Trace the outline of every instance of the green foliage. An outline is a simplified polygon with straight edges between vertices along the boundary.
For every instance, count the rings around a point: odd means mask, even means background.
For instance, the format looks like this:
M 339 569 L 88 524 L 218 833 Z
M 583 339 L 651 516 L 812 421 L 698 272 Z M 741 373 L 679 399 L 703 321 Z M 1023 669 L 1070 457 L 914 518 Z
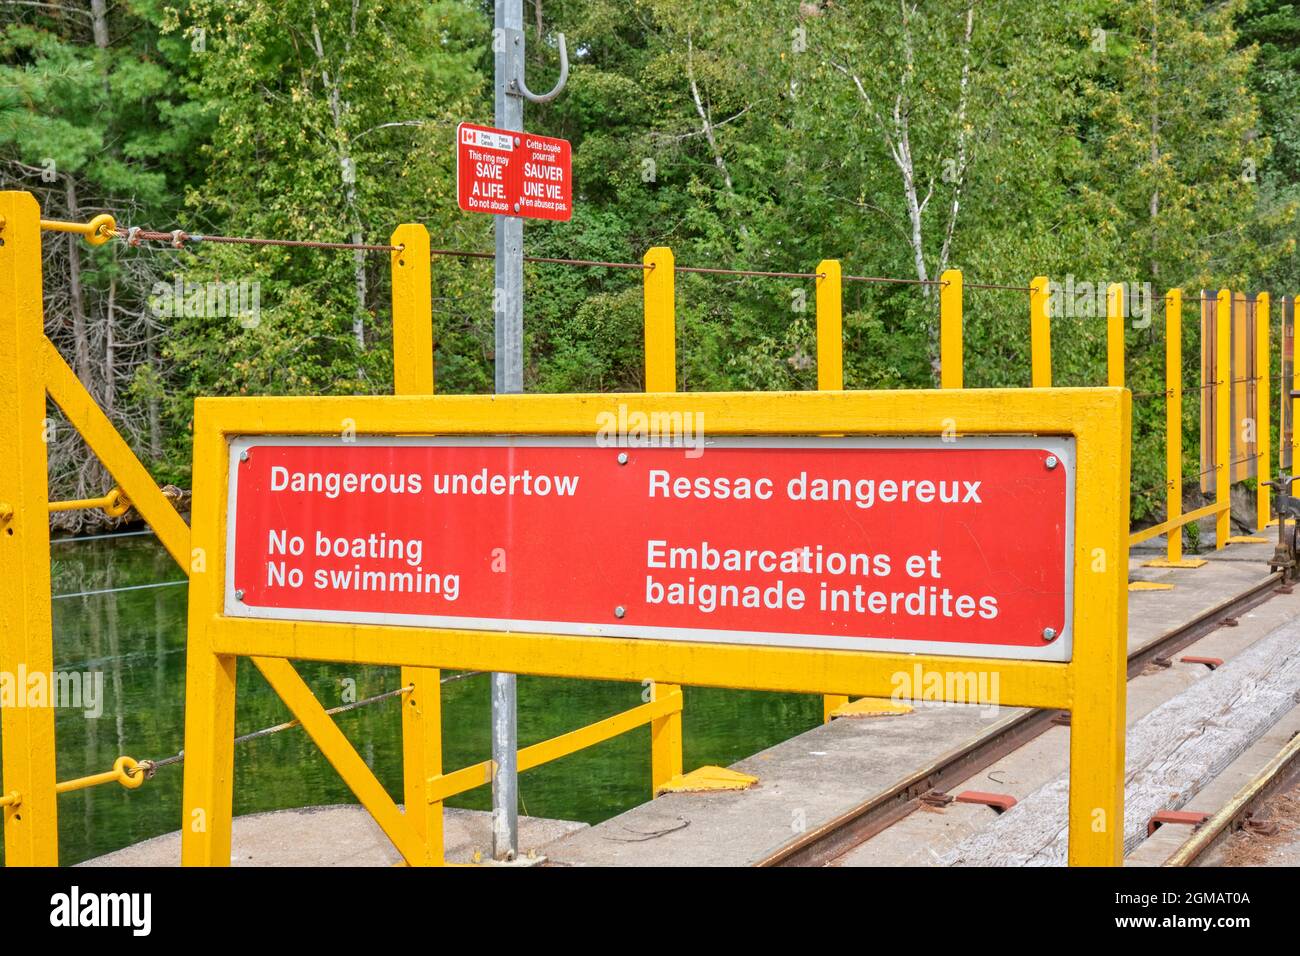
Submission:
M 1188 476 L 1195 476 L 1199 334 L 1195 296 L 1202 287 L 1274 288 L 1275 298 L 1300 284 L 1295 238 L 1300 179 L 1300 7 L 1280 0 L 1172 0 L 1151 4 L 858 0 L 553 0 L 525 7 L 532 85 L 548 87 L 555 70 L 554 34 L 566 33 L 573 63 L 568 89 L 554 104 L 527 107 L 528 128 L 572 140 L 577 201 L 573 222 L 527 224 L 529 254 L 636 263 L 650 246 L 669 245 L 682 265 L 810 273 L 823 258 L 840 258 L 845 274 L 924 280 L 919 284 L 845 283 L 845 378 L 851 388 L 927 387 L 937 379 L 937 293 L 932 283 L 946 267 L 1006 288 L 966 292 L 966 382 L 973 387 L 1029 384 L 1027 284 L 1031 277 L 1148 284 L 1158 300 L 1168 288 L 1183 288 Z M 35 7 L 0 7 L 0 164 L 31 179 L 50 157 L 99 203 L 151 226 L 209 233 L 384 243 L 398 222 L 425 222 L 437 248 L 491 249 L 491 221 L 455 210 L 452 132 L 458 120 L 491 122 L 491 4 L 477 0 L 136 0 L 111 8 L 111 50 L 98 49 L 85 24 Z M 392 387 L 386 255 L 196 244 L 184 252 L 143 252 L 164 281 L 257 283 L 259 320 L 184 313 L 157 319 L 157 346 L 120 392 L 123 409 L 156 410 L 162 440 L 148 454 L 160 478 L 186 480 L 191 401 L 198 394 L 380 393 Z M 678 275 L 678 373 L 682 389 L 815 388 L 814 283 L 810 279 Z M 576 268 L 537 263 L 526 268 L 526 387 L 537 392 L 642 388 L 641 274 L 635 269 Z M 489 392 L 493 362 L 491 263 L 434 257 L 436 376 L 441 391 Z M 1134 392 L 1134 517 L 1159 516 L 1163 477 L 1163 310 L 1157 301 L 1151 323 L 1127 330 L 1128 383 Z M 1060 384 L 1099 384 L 1105 377 L 1105 319 L 1076 313 L 1053 320 L 1054 378 Z M 92 292 L 122 276 L 122 295 L 140 304 L 149 288 L 128 283 L 126 264 L 101 252 L 87 254 Z

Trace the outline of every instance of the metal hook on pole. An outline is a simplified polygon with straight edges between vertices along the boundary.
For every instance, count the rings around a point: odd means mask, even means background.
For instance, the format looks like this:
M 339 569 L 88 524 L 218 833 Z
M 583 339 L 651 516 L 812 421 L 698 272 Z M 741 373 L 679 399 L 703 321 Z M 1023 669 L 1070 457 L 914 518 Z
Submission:
M 520 46 L 520 54 L 516 61 L 517 73 L 509 82 L 509 91 L 515 95 L 521 96 L 531 102 L 537 104 L 547 103 L 556 98 L 565 87 L 569 72 L 569 64 L 564 33 L 557 34 L 560 63 L 560 72 L 555 86 L 545 94 L 535 94 L 528 89 L 524 79 L 523 34 L 520 30 L 517 34 L 517 41 Z

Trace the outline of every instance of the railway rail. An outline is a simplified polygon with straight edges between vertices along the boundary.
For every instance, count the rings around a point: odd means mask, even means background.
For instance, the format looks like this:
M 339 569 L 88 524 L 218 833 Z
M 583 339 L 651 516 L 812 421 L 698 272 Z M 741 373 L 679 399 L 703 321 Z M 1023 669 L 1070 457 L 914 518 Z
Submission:
M 1201 825 L 1163 865 L 1170 867 L 1185 867 L 1196 866 L 1229 837 L 1251 824 L 1257 811 L 1274 796 L 1285 792 L 1300 781 L 1300 735 L 1295 735 L 1283 749 L 1222 808 Z
M 922 807 L 930 794 L 944 793 L 1038 737 L 1052 726 L 1068 723 L 1068 711 L 1034 709 L 1015 712 L 1003 718 L 976 739 L 922 767 L 887 790 L 859 804 L 822 825 L 808 830 L 753 864 L 759 867 L 828 865 Z M 1276 595 L 1292 592 L 1278 571 L 1129 652 L 1127 672 L 1130 680 L 1151 664 L 1166 664 L 1173 655 Z M 1237 814 L 1222 824 L 1226 833 L 1243 814 Z M 1300 760 L 1292 759 L 1290 765 L 1300 775 Z M 1197 831 L 1198 835 L 1209 831 L 1211 821 Z

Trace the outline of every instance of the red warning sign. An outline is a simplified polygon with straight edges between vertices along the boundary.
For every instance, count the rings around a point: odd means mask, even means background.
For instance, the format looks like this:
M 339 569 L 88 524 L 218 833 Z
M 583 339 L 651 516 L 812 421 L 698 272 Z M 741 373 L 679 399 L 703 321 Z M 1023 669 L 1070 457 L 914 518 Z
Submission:
M 653 638 L 767 645 L 906 651 L 1068 661 L 1071 643 L 1073 447 L 1071 439 L 970 439 L 947 445 L 936 439 L 718 439 L 697 447 L 622 447 L 586 438 L 409 438 L 257 438 L 232 441 L 225 612 L 232 616 Z
M 572 174 L 571 149 L 568 141 L 524 132 L 514 132 L 462 123 L 457 128 L 457 174 L 459 207 L 465 211 L 561 221 L 569 221 L 572 215 Z

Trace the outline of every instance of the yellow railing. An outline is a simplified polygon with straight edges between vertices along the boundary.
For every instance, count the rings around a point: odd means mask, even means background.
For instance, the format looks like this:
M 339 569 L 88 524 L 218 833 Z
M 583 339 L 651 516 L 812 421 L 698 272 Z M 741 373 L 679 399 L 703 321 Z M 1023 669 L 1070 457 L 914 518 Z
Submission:
M 1217 368 L 1215 387 L 1215 502 L 1185 513 L 1182 505 L 1183 475 L 1182 291 L 1172 288 L 1165 297 L 1166 426 L 1166 521 L 1130 533 L 1130 546 L 1167 534 L 1167 556 L 1147 563 L 1154 567 L 1197 568 L 1206 561 L 1183 558 L 1181 528 L 1210 516 L 1216 516 L 1215 548 L 1220 549 L 1233 541 L 1230 533 L 1231 415 L 1231 292 L 1225 288 L 1218 293 L 1215 325 Z M 1264 530 L 1271 521 L 1269 478 L 1271 465 L 1270 330 L 1270 296 L 1260 292 L 1256 298 L 1256 440 L 1255 444 L 1257 529 Z M 963 279 L 958 270 L 944 272 L 940 297 L 941 388 L 961 388 L 963 380 Z M 1033 387 L 1052 386 L 1049 279 L 1037 276 L 1030 284 L 1031 382 Z M 1124 317 L 1123 287 L 1114 283 L 1107 289 L 1107 385 L 1125 386 Z M 1300 391 L 1300 363 L 1296 363 L 1293 390 Z M 1293 399 L 1293 409 L 1300 413 L 1300 399 Z M 1292 446 L 1300 449 L 1300 428 Z
M 118 484 L 102 497 L 58 502 L 49 501 L 46 450 L 38 428 L 5 430 L 6 467 L 0 475 L 0 670 L 53 671 L 53 645 L 49 606 L 50 588 L 49 513 L 99 508 L 116 517 L 135 507 L 186 575 L 206 569 L 207 555 L 190 547 L 190 529 L 45 334 L 40 274 L 41 230 L 79 234 L 94 245 L 109 241 L 116 231 L 114 218 L 105 214 L 83 224 L 40 219 L 38 204 L 29 193 L 1 192 L 0 201 L 0 297 L 7 307 L 0 317 L 0 420 L 12 422 L 43 420 L 47 395 L 56 403 Z M 53 709 L 32 707 L 3 709 L 4 833 L 7 865 L 56 865 L 58 858 L 56 795 L 112 782 L 134 789 L 147 778 L 133 758 L 119 757 L 113 770 L 59 783 L 56 778 Z M 407 814 L 432 860 L 443 860 L 442 800 L 480 783 L 446 791 L 447 780 L 467 782 L 484 773 L 481 763 L 444 777 L 441 765 L 441 694 L 439 669 L 403 667 L 402 681 L 409 688 L 402 712 L 404 787 Z M 399 394 L 431 394 L 434 389 L 429 237 L 425 227 L 408 223 L 395 230 L 391 255 L 395 391 Z M 520 751 L 520 770 L 539 766 L 647 724 L 651 727 L 652 795 L 682 773 L 682 696 L 678 686 L 660 685 L 651 687 L 651 702 Z M 647 382 L 671 391 L 675 356 L 672 350 L 673 267 L 669 250 L 654 250 L 646 257 L 667 254 L 667 268 L 647 271 L 647 316 L 659 319 L 654 337 L 647 322 Z M 282 685 L 293 679 L 275 672 Z
M 679 715 L 682 711 L 682 695 L 679 688 L 665 695 L 661 684 L 656 690 L 662 695 L 654 700 L 579 729 L 518 750 L 517 769 L 521 773 L 614 738 L 642 726 Z M 428 781 L 427 801 L 439 802 L 492 782 L 494 771 L 492 760 L 486 760 L 443 775 L 434 776 Z
M 58 783 L 55 788 L 57 793 L 67 793 L 115 782 L 128 789 L 139 789 L 150 774 L 150 767 L 142 764 L 128 756 L 121 756 L 115 761 L 112 770 Z
M 1123 853 L 1124 655 L 1116 636 L 1125 626 L 1124 567 L 1110 560 L 1104 573 L 1078 573 L 1072 617 L 1075 649 L 1069 662 L 981 659 L 880 650 L 869 652 L 498 630 L 486 641 L 482 631 L 435 627 L 414 641 L 408 627 L 368 623 L 363 641 L 356 628 L 327 622 L 291 621 L 225 616 L 223 573 L 197 575 L 191 593 L 187 655 L 184 817 L 203 815 L 207 827 L 182 830 L 182 862 L 186 865 L 229 865 L 233 767 L 234 674 L 238 657 L 249 657 L 411 865 L 437 862 L 360 755 L 324 713 L 288 660 L 308 651 L 315 660 L 357 664 L 434 666 L 634 683 L 650 676 L 669 683 L 806 694 L 849 691 L 887 698 L 896 691 L 898 671 L 921 663 L 941 688 L 976 664 L 996 677 L 997 703 L 1009 706 L 1063 708 L 1071 711 L 1069 858 L 1071 865 L 1118 865 Z M 705 393 L 691 395 L 691 403 L 721 436 L 816 436 L 820 435 L 943 436 L 945 415 L 955 415 L 969 435 L 1019 433 L 1073 436 L 1083 469 L 1076 492 L 1075 564 L 1092 554 L 1123 555 L 1126 543 L 1129 398 L 1122 389 L 924 391 Z M 668 414 L 681 397 L 662 393 L 623 395 L 458 396 L 453 398 L 332 397 L 200 399 L 195 405 L 194 540 L 214 555 L 213 571 L 232 558 L 224 549 L 230 436 L 324 435 L 350 419 L 365 436 L 581 435 L 594 416 L 624 402 L 636 415 Z
M 41 229 L 80 234 L 95 245 L 113 238 L 117 224 L 106 214 L 84 224 L 41 220 L 37 203 L 28 193 L 0 193 L 0 297 L 8 305 L 0 320 L 0 421 L 22 422 L 44 417 L 46 394 L 57 404 L 118 484 L 101 498 L 49 502 L 46 451 L 37 429 L 13 428 L 5 432 L 6 468 L 0 471 L 0 667 L 52 671 L 53 652 L 50 626 L 48 513 L 95 507 L 117 516 L 134 506 L 186 574 L 205 569 L 208 556 L 191 548 L 190 530 L 44 332 L 40 275 Z M 49 708 L 6 708 L 3 714 L 5 847 L 8 863 L 51 864 L 58 862 L 55 794 L 115 781 L 134 788 L 146 777 L 129 757 L 119 758 L 112 771 L 61 783 L 55 779 L 53 713 Z M 1230 292 L 1219 292 L 1215 332 L 1220 371 L 1216 378 L 1216 501 L 1186 513 L 1182 511 L 1182 293 L 1171 289 L 1166 299 L 1166 439 L 1167 519 L 1128 536 L 1130 546 L 1167 533 L 1167 557 L 1153 563 L 1168 567 L 1194 567 L 1205 562 L 1183 558 L 1180 528 L 1208 516 L 1218 519 L 1217 548 L 1229 542 L 1230 446 Z M 440 671 L 435 667 L 402 667 L 402 686 L 411 688 L 401 707 L 405 811 L 430 859 L 443 860 L 442 801 L 492 781 L 491 760 L 443 773 Z M 434 393 L 430 236 L 423 226 L 407 223 L 393 233 L 391 258 L 395 392 L 403 396 Z M 519 751 L 519 771 L 529 770 L 645 725 L 650 726 L 653 794 L 682 775 L 682 691 L 678 685 L 652 685 L 650 702 Z M 671 249 L 656 246 L 643 257 L 646 391 L 676 392 L 675 263 Z M 842 274 L 839 261 L 827 259 L 816 266 L 818 390 L 843 390 Z M 1257 299 L 1257 428 L 1258 525 L 1262 529 L 1269 521 L 1269 299 L 1264 293 Z M 947 390 L 963 388 L 963 275 L 950 269 L 940 278 L 940 385 Z M 1049 279 L 1039 275 L 1028 285 L 1032 387 L 1045 389 L 1053 384 Z M 1110 287 L 1107 298 L 1107 382 L 1124 384 L 1124 318 L 1120 287 Z M 299 697 L 294 676 L 268 666 L 263 672 Z M 842 695 L 825 695 L 825 716 L 849 699 Z M 1295 388 L 1300 391 L 1300 363 L 1296 363 Z
M 65 512 L 80 510 L 103 510 L 109 517 L 120 517 L 126 514 L 131 508 L 131 503 L 120 488 L 115 487 L 104 495 L 96 498 L 71 500 L 56 502 L 49 502 L 48 509 L 50 513 Z

